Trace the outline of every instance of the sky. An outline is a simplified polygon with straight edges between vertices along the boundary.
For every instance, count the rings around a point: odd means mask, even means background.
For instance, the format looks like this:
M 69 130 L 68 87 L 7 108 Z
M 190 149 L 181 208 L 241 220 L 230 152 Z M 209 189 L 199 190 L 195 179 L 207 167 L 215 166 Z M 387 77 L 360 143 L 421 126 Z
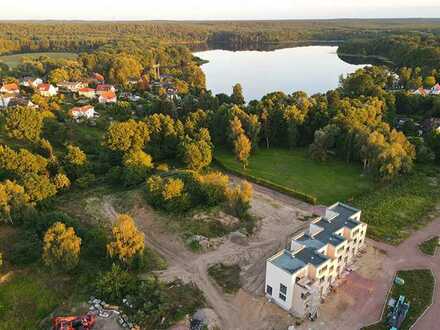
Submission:
M 6 0 L 0 0 L 0 19 L 57 19 L 90 20 L 194 20 L 233 19 L 298 19 L 341 18 L 391 18 L 414 17 L 440 17 L 440 0 L 220 0 L 116 0 L 18 0 L 14 1 Z

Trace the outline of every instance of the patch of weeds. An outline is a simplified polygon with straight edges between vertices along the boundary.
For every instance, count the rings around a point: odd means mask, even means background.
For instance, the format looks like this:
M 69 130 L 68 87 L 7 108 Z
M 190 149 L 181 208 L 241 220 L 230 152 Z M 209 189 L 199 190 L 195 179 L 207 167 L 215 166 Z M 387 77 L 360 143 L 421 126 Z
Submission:
M 233 294 L 237 292 L 241 288 L 240 275 L 241 268 L 238 264 L 232 265 L 227 265 L 221 263 L 215 264 L 209 267 L 208 272 L 209 276 L 211 276 L 216 282 L 226 293 Z
M 419 245 L 419 249 L 425 254 L 427 255 L 434 256 L 438 247 L 439 243 L 439 236 L 435 236 L 435 237 L 425 241 Z

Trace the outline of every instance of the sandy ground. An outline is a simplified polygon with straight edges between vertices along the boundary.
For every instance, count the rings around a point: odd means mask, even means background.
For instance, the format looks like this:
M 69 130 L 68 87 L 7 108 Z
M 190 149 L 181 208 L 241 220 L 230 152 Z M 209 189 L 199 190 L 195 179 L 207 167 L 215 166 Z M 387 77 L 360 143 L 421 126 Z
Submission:
M 137 207 L 130 212 L 139 227 L 145 234 L 147 244 L 167 259 L 169 265 L 168 270 L 158 273 L 165 281 L 179 278 L 187 282 L 192 281 L 204 292 L 208 303 L 215 311 L 219 317 L 222 330 L 254 330 L 285 329 L 294 323 L 294 319 L 280 308 L 265 299 L 263 293 L 265 270 L 265 259 L 286 246 L 293 235 L 304 230 L 310 224 L 304 221 L 303 216 L 318 212 L 319 207 L 314 207 L 263 187 L 254 184 L 254 196 L 251 212 L 261 219 L 257 233 L 242 244 L 237 244 L 226 238 L 216 250 L 200 254 L 193 253 L 186 248 L 181 240 L 166 229 L 160 215 L 144 203 L 136 203 Z M 381 314 L 387 292 L 391 286 L 394 273 L 398 270 L 420 268 L 431 268 L 437 278 L 440 273 L 440 256 L 430 257 L 422 255 L 417 249 L 417 245 L 433 235 L 440 233 L 440 218 L 414 234 L 397 248 L 367 239 L 366 253 L 353 265 L 354 271 L 346 277 L 342 283 L 320 308 L 320 319 L 315 322 L 306 322 L 296 329 L 305 330 L 353 330 L 377 321 Z M 206 273 L 209 265 L 219 262 L 239 263 L 242 268 L 242 289 L 234 296 L 224 294 L 211 280 Z M 434 304 L 413 329 L 437 329 L 437 316 L 440 312 L 440 291 L 438 281 Z M 106 218 L 114 220 L 117 215 L 111 198 L 104 198 L 102 210 Z
M 303 217 L 311 214 L 314 210 L 311 206 L 277 193 L 255 186 L 251 212 L 261 219 L 257 233 L 241 245 L 234 243 L 227 238 L 216 250 L 200 254 L 193 253 L 186 248 L 181 240 L 166 230 L 161 222 L 161 217 L 144 203 L 130 212 L 139 227 L 145 234 L 146 243 L 167 259 L 169 266 L 167 270 L 159 273 L 162 279 L 167 280 L 178 278 L 188 282 L 192 280 L 204 293 L 208 303 L 216 312 L 221 322 L 222 329 L 285 329 L 293 321 L 286 313 L 267 301 L 263 296 L 263 292 L 265 272 L 265 259 L 286 246 L 291 236 L 302 231 L 308 226 L 308 222 L 303 221 Z M 208 277 L 207 270 L 210 265 L 218 262 L 233 263 L 239 263 L 242 268 L 243 289 L 234 296 L 225 295 Z M 104 200 L 103 210 L 110 219 L 114 220 L 117 214 L 112 205 L 112 200 L 108 198 Z

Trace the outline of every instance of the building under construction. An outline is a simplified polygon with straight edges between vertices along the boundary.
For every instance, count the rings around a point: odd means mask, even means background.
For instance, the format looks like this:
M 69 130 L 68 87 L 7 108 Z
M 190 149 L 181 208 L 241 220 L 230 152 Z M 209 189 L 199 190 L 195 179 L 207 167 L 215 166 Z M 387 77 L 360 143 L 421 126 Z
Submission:
M 318 315 L 318 308 L 322 298 L 328 295 L 333 285 L 344 272 L 347 266 L 353 259 L 364 245 L 367 225 L 360 221 L 361 211 L 341 203 L 337 203 L 326 209 L 324 216 L 316 218 L 310 225 L 309 230 L 293 238 L 289 249 L 282 250 L 267 260 L 266 265 L 266 285 L 265 290 L 266 296 L 283 308 L 296 316 L 303 318 L 316 319 Z

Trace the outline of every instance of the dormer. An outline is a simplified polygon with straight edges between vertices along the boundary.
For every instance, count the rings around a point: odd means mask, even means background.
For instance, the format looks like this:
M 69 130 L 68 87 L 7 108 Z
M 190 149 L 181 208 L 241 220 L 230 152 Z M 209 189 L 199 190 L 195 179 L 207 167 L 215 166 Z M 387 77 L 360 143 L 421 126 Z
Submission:
M 294 255 L 298 252 L 302 250 L 302 249 L 306 246 L 293 239 L 291 242 L 291 251 L 292 255 Z
M 336 212 L 328 208 L 327 208 L 325 212 L 324 220 L 328 221 L 326 222 L 330 222 L 334 219 L 339 216 L 339 213 Z
M 312 238 L 316 235 L 323 231 L 325 229 L 313 223 L 311 223 L 309 227 L 308 236 L 310 236 Z

